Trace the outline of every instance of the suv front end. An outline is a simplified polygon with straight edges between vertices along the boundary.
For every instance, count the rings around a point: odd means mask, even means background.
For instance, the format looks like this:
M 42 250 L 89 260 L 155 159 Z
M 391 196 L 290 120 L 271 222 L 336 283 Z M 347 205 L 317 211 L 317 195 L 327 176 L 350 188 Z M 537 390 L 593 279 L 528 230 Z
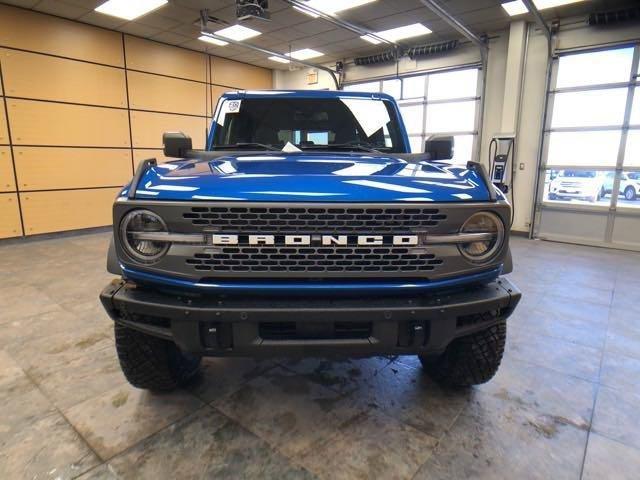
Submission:
M 418 355 L 431 375 L 443 383 L 461 385 L 485 382 L 495 373 L 503 353 L 507 319 L 521 297 L 517 288 L 501 275 L 512 270 L 508 241 L 511 207 L 501 193 L 495 190 L 478 164 L 456 165 L 447 162 L 427 161 L 408 153 L 403 124 L 396 112 L 398 146 L 387 146 L 388 151 L 362 147 L 344 151 L 340 141 L 336 150 L 304 143 L 305 133 L 297 134 L 299 148 L 270 149 L 274 145 L 254 141 L 265 149 L 256 151 L 214 150 L 177 162 L 144 165 L 114 203 L 114 237 L 109 256 L 109 271 L 122 277 L 104 288 L 100 299 L 116 324 L 116 339 L 122 367 L 129 381 L 139 387 L 162 390 L 176 387 L 195 373 L 201 356 L 325 356 Z M 143 357 L 150 351 L 156 363 L 148 373 L 129 359 Z M 319 125 L 331 120 L 331 112 L 313 125 L 314 138 L 332 138 L 332 132 L 317 136 Z M 226 96 L 228 101 L 247 99 L 240 93 Z M 296 119 L 304 124 L 302 103 Z M 347 112 L 362 110 L 345 103 Z M 323 92 L 335 98 L 345 93 Z M 269 92 L 270 102 L 279 97 Z M 294 92 L 301 97 L 315 94 Z

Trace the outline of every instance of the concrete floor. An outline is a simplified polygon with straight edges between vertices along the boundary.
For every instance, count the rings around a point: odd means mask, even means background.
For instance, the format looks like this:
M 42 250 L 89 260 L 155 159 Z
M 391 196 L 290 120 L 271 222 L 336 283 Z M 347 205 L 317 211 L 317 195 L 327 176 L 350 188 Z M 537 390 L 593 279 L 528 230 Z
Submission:
M 498 375 L 487 385 L 460 391 L 443 391 L 425 376 L 414 358 L 379 358 L 341 362 L 310 359 L 299 362 L 205 359 L 203 376 L 192 388 L 172 394 L 155 395 L 129 387 L 121 374 L 114 351 L 112 325 L 98 304 L 97 294 L 110 278 L 104 269 L 108 233 L 96 233 L 35 241 L 0 243 L 1 284 L 0 291 L 0 470 L 2 479 L 41 478 L 294 478 L 516 478 L 565 479 L 638 478 L 640 463 L 640 254 L 526 240 L 513 238 L 515 273 L 510 276 L 523 290 L 523 302 L 510 320 L 507 354 Z

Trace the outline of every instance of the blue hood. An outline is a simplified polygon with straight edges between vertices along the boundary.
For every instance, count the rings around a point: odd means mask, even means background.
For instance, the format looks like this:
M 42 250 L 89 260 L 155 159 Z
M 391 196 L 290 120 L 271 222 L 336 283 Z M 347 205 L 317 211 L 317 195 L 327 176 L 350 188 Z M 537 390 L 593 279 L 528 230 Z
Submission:
M 489 192 L 476 172 L 461 165 L 451 165 L 446 162 L 427 162 L 411 163 L 391 155 L 362 153 L 304 152 L 297 153 L 265 152 L 257 154 L 231 154 L 213 159 L 194 159 L 175 161 L 151 167 L 141 178 L 136 193 L 136 199 L 161 200 L 245 201 L 346 202 L 440 202 L 489 201 Z M 127 188 L 121 194 L 126 195 Z

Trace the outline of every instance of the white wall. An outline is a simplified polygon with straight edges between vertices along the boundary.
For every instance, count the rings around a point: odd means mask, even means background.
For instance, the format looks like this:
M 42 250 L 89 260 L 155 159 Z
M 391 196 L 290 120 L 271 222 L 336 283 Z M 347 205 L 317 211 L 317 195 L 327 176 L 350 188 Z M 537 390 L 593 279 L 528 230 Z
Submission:
M 514 179 L 515 204 L 513 231 L 529 232 L 535 192 L 543 111 L 546 99 L 545 89 L 547 58 L 547 41 L 540 30 L 532 26 L 529 35 L 529 41 L 523 71 L 523 95 L 520 107 L 520 127 L 517 140 L 516 171 Z M 514 100 L 505 96 L 505 77 L 507 70 L 509 31 L 503 31 L 491 35 L 485 93 L 485 101 L 480 152 L 480 160 L 488 165 L 489 145 L 492 135 L 501 133 L 504 102 Z M 640 38 L 640 31 L 637 24 L 613 27 L 588 27 L 583 18 L 563 20 L 557 38 L 557 49 L 571 49 L 616 43 Z M 436 70 L 480 62 L 479 52 L 472 44 L 466 44 L 450 53 L 416 61 L 405 58 L 401 59 L 397 68 L 400 75 L 416 71 Z M 320 71 L 318 85 L 307 85 L 306 76 L 309 70 L 305 68 L 293 71 L 278 71 L 274 73 L 274 89 L 333 89 L 334 85 L 328 74 Z M 347 64 L 345 79 L 347 83 L 395 75 L 396 65 L 386 64 L 375 66 L 359 67 Z M 510 62 L 520 62 L 521 58 L 509 58 Z

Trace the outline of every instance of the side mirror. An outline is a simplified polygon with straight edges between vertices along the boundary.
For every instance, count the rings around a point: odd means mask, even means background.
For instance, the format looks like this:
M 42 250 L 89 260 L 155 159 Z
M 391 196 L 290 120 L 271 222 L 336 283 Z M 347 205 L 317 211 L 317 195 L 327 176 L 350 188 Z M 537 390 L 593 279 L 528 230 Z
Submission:
M 165 132 L 163 135 L 164 155 L 168 157 L 177 158 L 184 158 L 189 150 L 192 150 L 192 139 L 188 136 L 181 132 Z
M 454 136 L 435 136 L 435 135 L 428 138 L 425 142 L 425 153 L 429 155 L 429 160 L 444 160 L 453 158 L 454 146 Z

